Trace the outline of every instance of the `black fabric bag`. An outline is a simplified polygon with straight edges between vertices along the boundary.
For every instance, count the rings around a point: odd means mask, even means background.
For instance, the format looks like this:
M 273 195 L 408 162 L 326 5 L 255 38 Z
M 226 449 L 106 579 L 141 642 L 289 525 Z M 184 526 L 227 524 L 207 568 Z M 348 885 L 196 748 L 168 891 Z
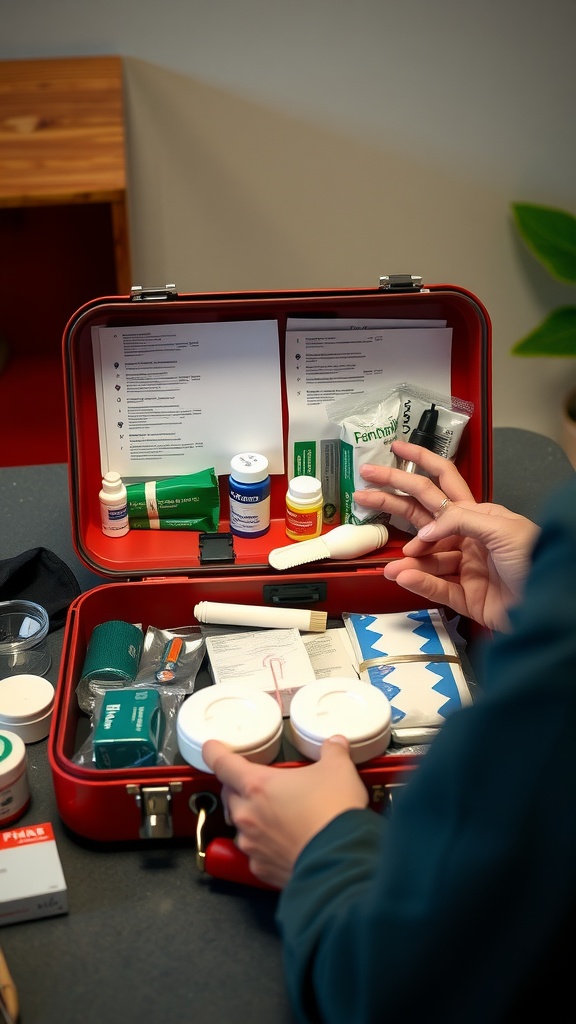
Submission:
M 79 584 L 70 568 L 54 552 L 42 547 L 26 550 L 18 555 L 0 561 L 0 601 L 19 599 L 32 601 L 42 606 L 47 611 L 50 622 L 49 632 L 53 632 L 64 625 L 68 608 L 72 601 L 81 593 Z

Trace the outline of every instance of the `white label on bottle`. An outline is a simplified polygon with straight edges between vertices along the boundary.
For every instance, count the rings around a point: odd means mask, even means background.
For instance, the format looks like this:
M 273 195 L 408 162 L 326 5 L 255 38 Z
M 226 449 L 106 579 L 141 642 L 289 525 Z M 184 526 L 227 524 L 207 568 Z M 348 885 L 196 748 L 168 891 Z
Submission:
M 231 529 L 240 530 L 245 533 L 253 533 L 262 531 L 268 528 L 270 524 L 270 497 L 269 496 L 254 504 L 246 504 L 230 499 L 230 525 Z

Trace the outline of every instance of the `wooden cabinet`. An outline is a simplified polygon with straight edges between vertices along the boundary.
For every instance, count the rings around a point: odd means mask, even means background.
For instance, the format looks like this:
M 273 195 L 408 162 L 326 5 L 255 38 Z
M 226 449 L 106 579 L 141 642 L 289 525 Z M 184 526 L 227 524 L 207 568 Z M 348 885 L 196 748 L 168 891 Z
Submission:
M 131 285 L 128 228 L 124 114 L 121 57 L 86 57 L 0 62 L 0 465 L 49 463 L 67 460 L 61 345 L 66 322 L 80 305 L 102 295 L 129 294 Z

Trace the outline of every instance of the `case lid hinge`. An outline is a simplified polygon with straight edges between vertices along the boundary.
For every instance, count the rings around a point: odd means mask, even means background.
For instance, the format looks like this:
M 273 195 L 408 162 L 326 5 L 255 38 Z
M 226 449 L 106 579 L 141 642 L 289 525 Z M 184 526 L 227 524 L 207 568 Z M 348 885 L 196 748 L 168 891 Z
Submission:
M 380 290 L 398 292 L 413 292 L 422 290 L 422 277 L 414 275 L 389 275 L 387 276 L 381 276 L 379 286 Z
M 163 287 L 144 287 L 140 285 L 133 285 L 131 288 L 131 301 L 168 301 L 179 297 L 175 284 L 167 284 Z

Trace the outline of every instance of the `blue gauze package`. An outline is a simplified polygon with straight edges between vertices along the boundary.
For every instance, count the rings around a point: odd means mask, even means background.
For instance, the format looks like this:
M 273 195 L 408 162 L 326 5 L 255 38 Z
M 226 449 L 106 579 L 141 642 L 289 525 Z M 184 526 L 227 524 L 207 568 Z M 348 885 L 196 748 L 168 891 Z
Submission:
M 361 678 L 382 690 L 392 704 L 392 729 L 436 728 L 442 725 L 450 713 L 473 702 L 457 650 L 448 632 L 441 614 L 436 608 L 415 611 L 377 614 L 343 613 L 343 619 L 354 650 Z

